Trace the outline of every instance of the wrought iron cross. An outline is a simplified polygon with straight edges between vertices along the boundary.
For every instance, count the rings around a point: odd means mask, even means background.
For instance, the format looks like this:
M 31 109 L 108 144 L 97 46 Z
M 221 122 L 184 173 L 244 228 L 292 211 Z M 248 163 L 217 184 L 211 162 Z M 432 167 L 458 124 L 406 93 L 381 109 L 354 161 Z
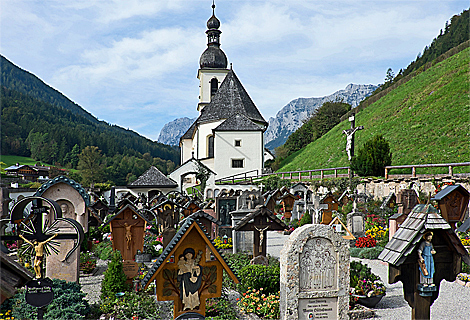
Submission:
M 25 251 L 25 255 L 31 252 L 35 249 L 31 242 L 42 243 L 44 252 L 40 254 L 36 251 L 36 259 L 44 255 L 49 255 L 51 251 L 58 253 L 60 243 L 54 240 L 60 240 L 64 239 L 77 240 L 74 246 L 67 254 L 65 259 L 68 259 L 71 255 L 80 245 L 84 237 L 84 232 L 82 226 L 75 220 L 67 218 L 62 218 L 62 212 L 60 207 L 56 202 L 46 198 L 40 197 L 26 197 L 15 204 L 12 210 L 10 218 L 10 223 L 21 224 L 20 230 L 17 235 L 6 236 L 4 235 L 0 236 L 0 241 L 9 240 L 18 240 L 22 238 L 26 240 L 31 246 Z M 69 223 L 74 229 L 76 233 L 59 233 L 61 228 L 57 225 L 62 221 Z M 48 212 L 49 208 L 54 219 L 50 224 L 48 220 L 43 220 L 43 215 Z M 25 219 L 23 213 L 27 205 L 32 202 L 30 213 Z M 41 267 L 37 273 L 37 278 L 43 278 Z M 43 206 L 43 201 L 47 203 L 50 207 Z

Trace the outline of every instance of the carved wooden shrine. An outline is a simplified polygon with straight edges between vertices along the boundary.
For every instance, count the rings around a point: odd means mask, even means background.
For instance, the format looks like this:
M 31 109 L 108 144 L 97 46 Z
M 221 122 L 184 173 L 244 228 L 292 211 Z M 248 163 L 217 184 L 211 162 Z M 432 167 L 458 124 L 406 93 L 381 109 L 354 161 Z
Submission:
M 157 223 L 158 221 L 157 230 L 163 235 L 163 246 L 166 247 L 176 233 L 176 228 L 180 220 L 180 215 L 177 208 L 182 207 L 171 200 L 166 198 L 164 195 L 159 198 L 159 203 L 150 209 L 157 213 Z
M 121 252 L 123 260 L 134 260 L 137 250 L 143 251 L 144 239 L 147 222 L 134 206 L 127 204 L 115 215 L 105 225 L 110 224 L 110 227 L 112 235 L 113 250 L 118 250 Z
M 221 296 L 223 272 L 224 269 L 236 284 L 240 282 L 198 223 L 188 216 L 180 229 L 148 272 L 141 282 L 141 287 L 146 289 L 152 281 L 156 280 L 156 294 L 159 301 L 174 300 L 174 318 L 187 313 L 194 313 L 205 316 L 205 299 Z
M 283 207 L 284 211 L 284 216 L 286 219 L 290 219 L 292 216 L 292 212 L 296 198 L 295 196 L 289 193 L 285 193 L 281 198 L 281 203 Z
M 266 256 L 267 254 L 267 231 L 282 231 L 288 229 L 287 225 L 283 222 L 271 211 L 264 206 L 257 206 L 255 210 L 243 217 L 233 229 L 237 231 L 254 231 L 253 244 L 253 256 L 255 257 L 259 255 Z
M 429 204 L 425 205 L 419 203 L 412 211 L 377 258 L 389 264 L 389 283 L 403 282 L 404 297 L 412 309 L 412 319 L 429 319 L 431 306 L 439 294 L 440 283 L 444 279 L 450 282 L 455 281 L 457 274 L 461 272 L 462 260 L 470 265 L 470 257 L 456 234 L 433 206 Z M 430 271 L 423 272 L 423 276 L 420 277 L 418 251 L 422 249 L 423 237 L 431 232 L 433 233 L 430 243 L 435 252 L 432 256 L 433 263 Z M 422 278 L 428 272 L 431 284 L 425 283 Z M 429 265 L 420 265 L 429 269 Z
M 468 206 L 469 200 L 469 192 L 465 188 L 460 185 L 453 185 L 447 187 L 443 189 L 434 196 L 431 200 L 437 201 L 440 210 L 443 218 L 450 224 L 453 229 L 455 229 L 455 223 L 463 220 L 465 212 Z
M 333 211 L 337 211 L 338 209 L 338 203 L 330 192 L 319 202 L 322 204 L 327 204 L 328 208 L 323 210 L 322 219 L 321 224 L 326 224 L 328 225 L 332 220 Z

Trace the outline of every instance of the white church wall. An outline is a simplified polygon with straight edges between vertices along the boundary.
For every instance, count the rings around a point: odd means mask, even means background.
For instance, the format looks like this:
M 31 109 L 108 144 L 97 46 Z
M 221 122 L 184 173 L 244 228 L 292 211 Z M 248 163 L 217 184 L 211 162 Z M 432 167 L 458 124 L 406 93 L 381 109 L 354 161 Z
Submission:
M 216 179 L 218 179 L 244 172 L 257 169 L 261 175 L 262 171 L 263 165 L 263 135 L 261 131 L 252 131 L 248 132 L 238 131 L 229 132 L 221 131 L 216 133 L 214 146 L 215 150 L 215 171 L 217 175 Z M 243 160 L 243 168 L 232 168 L 232 160 Z M 241 147 L 235 147 L 235 141 L 240 139 Z
M 216 128 L 217 126 L 223 122 L 223 120 L 219 120 L 221 121 L 217 121 L 209 123 L 202 124 L 198 127 L 198 131 L 194 140 L 195 142 L 195 148 L 197 148 L 197 151 L 195 157 L 198 159 L 202 159 L 207 157 L 208 155 L 208 150 L 207 137 L 211 135 L 212 135 L 212 129 Z M 199 141 L 198 145 L 196 141 L 197 140 Z
M 210 82 L 213 77 L 217 78 L 219 83 L 218 88 L 222 82 L 227 74 L 229 70 L 227 69 L 199 69 L 198 76 L 200 80 L 199 93 L 199 103 L 208 104 L 211 100 L 211 87 Z
M 181 163 L 183 163 L 190 159 L 192 157 L 193 145 L 193 141 L 190 139 L 184 139 L 183 141 L 182 139 L 181 154 Z

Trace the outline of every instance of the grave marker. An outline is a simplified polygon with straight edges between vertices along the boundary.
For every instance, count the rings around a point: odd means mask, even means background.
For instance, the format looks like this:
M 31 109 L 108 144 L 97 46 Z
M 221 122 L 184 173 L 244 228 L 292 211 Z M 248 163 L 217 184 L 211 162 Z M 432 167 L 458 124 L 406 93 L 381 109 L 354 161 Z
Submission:
M 281 281 L 280 314 L 281 320 L 334 319 L 348 319 L 349 299 L 349 247 L 346 240 L 334 231 L 332 227 L 324 225 L 305 225 L 293 231 L 281 252 Z

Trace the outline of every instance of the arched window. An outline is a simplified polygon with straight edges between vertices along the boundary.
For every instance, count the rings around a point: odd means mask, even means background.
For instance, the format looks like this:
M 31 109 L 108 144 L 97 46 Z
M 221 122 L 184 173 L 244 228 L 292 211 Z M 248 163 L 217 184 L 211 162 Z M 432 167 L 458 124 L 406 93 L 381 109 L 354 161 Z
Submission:
M 214 156 L 214 136 L 212 135 L 210 136 L 209 136 L 207 141 L 208 145 L 207 149 L 208 151 L 208 158 L 213 158 Z
M 217 78 L 212 78 L 210 82 L 211 86 L 211 96 L 212 96 L 217 92 L 218 88 L 218 82 Z

